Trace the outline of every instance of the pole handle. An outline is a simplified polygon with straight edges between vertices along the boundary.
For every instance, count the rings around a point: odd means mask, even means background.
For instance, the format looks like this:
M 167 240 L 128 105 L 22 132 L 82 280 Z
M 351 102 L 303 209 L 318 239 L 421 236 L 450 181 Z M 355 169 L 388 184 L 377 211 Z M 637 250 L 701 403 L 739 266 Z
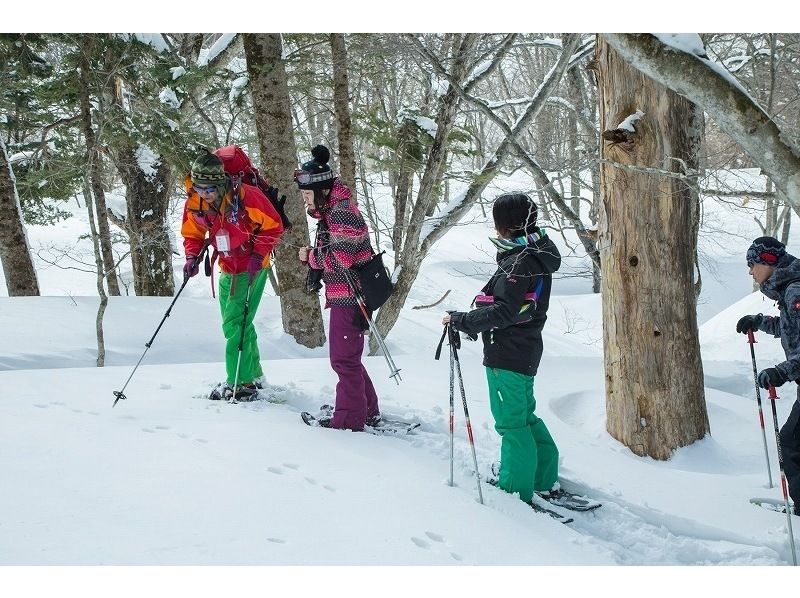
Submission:
M 768 394 L 768 398 L 772 400 L 776 400 L 779 399 L 778 395 L 777 395 L 775 386 L 773 385 L 769 385 Z
M 752 329 L 748 329 L 747 334 L 748 339 L 747 342 L 752 345 L 753 344 L 757 342 L 756 340 L 755 342 L 754 334 Z

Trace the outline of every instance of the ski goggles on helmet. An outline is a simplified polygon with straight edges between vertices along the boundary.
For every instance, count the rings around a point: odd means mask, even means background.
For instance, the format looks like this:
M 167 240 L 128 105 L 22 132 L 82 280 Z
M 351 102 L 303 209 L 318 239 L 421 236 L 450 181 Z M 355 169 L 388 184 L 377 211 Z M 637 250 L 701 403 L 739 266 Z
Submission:
M 776 254 L 770 251 L 758 251 L 755 247 L 751 246 L 748 250 L 746 257 L 748 267 L 752 267 L 755 264 L 765 264 L 771 266 L 775 266 L 779 260 Z
M 306 185 L 326 181 L 334 178 L 335 176 L 332 170 L 315 174 L 304 170 L 294 170 L 294 180 L 301 185 Z

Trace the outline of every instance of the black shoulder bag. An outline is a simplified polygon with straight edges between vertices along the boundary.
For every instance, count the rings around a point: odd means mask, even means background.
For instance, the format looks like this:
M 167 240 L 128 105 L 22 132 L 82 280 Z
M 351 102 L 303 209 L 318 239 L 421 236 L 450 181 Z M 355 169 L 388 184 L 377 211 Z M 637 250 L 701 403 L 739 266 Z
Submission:
M 360 284 L 361 290 L 366 306 L 369 311 L 373 312 L 380 308 L 388 299 L 394 291 L 394 285 L 391 280 L 389 273 L 382 261 L 382 255 L 386 252 L 382 251 L 373 255 L 369 261 L 362 265 L 352 268 L 356 275 Z

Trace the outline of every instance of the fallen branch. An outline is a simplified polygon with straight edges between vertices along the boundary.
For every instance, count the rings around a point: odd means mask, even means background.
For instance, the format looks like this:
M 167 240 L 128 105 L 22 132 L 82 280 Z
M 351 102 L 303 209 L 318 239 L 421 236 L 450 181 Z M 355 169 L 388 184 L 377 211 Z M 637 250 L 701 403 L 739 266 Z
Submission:
M 441 303 L 449 294 L 452 290 L 448 290 L 439 300 L 433 303 L 428 305 L 424 305 L 414 306 L 410 309 L 418 310 L 422 309 L 426 309 L 434 307 Z

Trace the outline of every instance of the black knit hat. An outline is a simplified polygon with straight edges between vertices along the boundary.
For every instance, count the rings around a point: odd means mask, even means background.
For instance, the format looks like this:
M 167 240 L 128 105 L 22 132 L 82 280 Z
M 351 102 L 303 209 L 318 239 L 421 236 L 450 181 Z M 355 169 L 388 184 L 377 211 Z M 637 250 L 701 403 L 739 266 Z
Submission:
M 747 251 L 746 258 L 748 267 L 754 264 L 764 264 L 775 267 L 782 257 L 786 254 L 785 245 L 773 237 L 764 236 L 755 239 Z
M 223 195 L 227 186 L 226 175 L 223 163 L 220 158 L 207 150 L 205 150 L 193 163 L 191 169 L 191 180 L 194 185 L 205 187 L 215 186 L 218 190 L 219 194 Z
M 536 225 L 538 211 L 535 203 L 528 195 L 519 193 L 504 194 L 496 198 L 493 205 L 493 218 L 496 229 L 506 236 L 523 235 L 534 232 Z
M 304 163 L 299 171 L 295 171 L 295 181 L 300 189 L 331 189 L 336 175 L 328 165 L 330 154 L 328 148 L 323 145 L 317 145 L 311 151 L 313 158 L 309 161 Z

